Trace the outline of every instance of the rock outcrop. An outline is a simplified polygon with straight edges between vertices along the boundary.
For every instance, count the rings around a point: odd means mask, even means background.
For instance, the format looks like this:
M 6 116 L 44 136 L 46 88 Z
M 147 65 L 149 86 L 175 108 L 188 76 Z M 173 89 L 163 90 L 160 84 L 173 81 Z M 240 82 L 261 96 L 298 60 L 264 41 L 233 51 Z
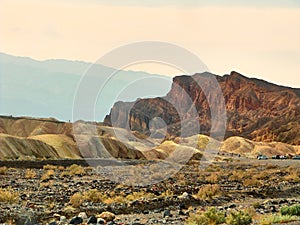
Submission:
M 173 79 L 173 84 L 171 89 L 167 96 L 161 98 L 145 99 L 139 99 L 134 102 L 117 102 L 113 107 L 110 114 L 106 116 L 104 123 L 110 126 L 125 128 L 143 133 L 147 135 L 153 135 L 153 131 L 158 131 L 166 125 L 167 129 L 167 137 L 172 136 L 189 136 L 199 133 L 209 135 L 212 126 L 211 121 L 211 108 L 208 102 L 208 98 L 216 111 L 221 111 L 221 105 L 216 99 L 216 93 L 212 85 L 212 77 L 216 78 L 222 91 L 226 107 L 227 123 L 225 137 L 238 136 L 244 137 L 255 141 L 278 142 L 282 142 L 296 145 L 300 145 L 300 89 L 279 86 L 265 81 L 253 78 L 248 78 L 236 72 L 231 72 L 230 75 L 219 76 L 208 73 L 196 74 L 192 76 L 178 76 Z M 183 126 L 187 126 L 191 132 L 181 134 Z M 193 120 L 194 117 L 192 108 L 197 110 L 198 121 Z M 197 124 L 201 129 L 195 128 Z M 197 83 L 201 82 L 201 88 Z

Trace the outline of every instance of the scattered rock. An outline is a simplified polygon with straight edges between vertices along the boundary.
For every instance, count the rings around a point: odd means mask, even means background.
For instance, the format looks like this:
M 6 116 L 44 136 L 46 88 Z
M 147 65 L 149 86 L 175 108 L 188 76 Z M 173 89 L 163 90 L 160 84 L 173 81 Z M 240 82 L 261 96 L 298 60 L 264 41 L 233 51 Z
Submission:
M 171 213 L 170 210 L 165 210 L 163 213 L 163 217 L 165 218 L 166 217 L 171 217 Z
M 85 212 L 80 212 L 78 216 L 79 217 L 80 217 L 84 220 L 88 218 Z
M 116 217 L 115 214 L 114 214 L 110 212 L 103 212 L 98 216 L 101 218 L 105 220 L 106 221 L 113 221 L 115 218 Z
M 83 219 L 82 218 L 77 216 L 77 217 L 72 218 L 69 223 L 70 224 L 78 225 L 79 224 L 83 223 Z
M 87 224 L 97 224 L 97 220 L 96 216 L 93 215 L 88 219 Z

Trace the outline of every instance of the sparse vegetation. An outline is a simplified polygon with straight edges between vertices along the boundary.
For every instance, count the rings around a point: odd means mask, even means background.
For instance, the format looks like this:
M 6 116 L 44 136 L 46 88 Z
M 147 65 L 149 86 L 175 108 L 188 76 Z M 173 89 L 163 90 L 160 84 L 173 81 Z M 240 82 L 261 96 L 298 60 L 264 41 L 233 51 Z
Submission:
M 289 167 L 288 170 L 289 173 L 286 177 L 285 175 L 285 180 L 289 182 L 295 182 L 295 183 L 300 181 L 300 169 L 298 168 L 293 168 Z
M 253 187 L 261 185 L 261 182 L 255 178 L 253 176 L 252 180 L 251 178 L 246 179 L 243 181 L 243 185 L 246 187 Z
M 189 225 L 214 225 L 221 224 L 225 222 L 225 213 L 223 212 L 218 211 L 213 207 L 204 212 L 200 212 L 193 214 L 187 219 L 186 224 Z
M 60 176 L 62 177 L 76 175 L 82 176 L 82 175 L 86 174 L 84 169 L 83 167 L 76 164 L 75 164 L 71 165 L 72 166 L 66 168 L 65 171 L 62 172 Z
M 0 175 L 5 175 L 6 174 L 8 169 L 6 168 L 8 167 L 0 167 Z
M 257 209 L 261 207 L 261 203 L 259 202 L 254 202 L 252 205 L 254 209 Z
M 226 216 L 225 212 L 221 211 L 217 211 L 216 208 L 212 207 L 207 210 L 207 211 L 195 213 L 190 215 L 186 222 L 186 225 L 211 225 L 224 224 L 226 220 L 226 224 L 231 225 L 250 225 L 252 222 L 252 217 L 248 212 L 244 211 L 233 211 L 229 213 L 230 214 Z
M 118 194 L 113 191 L 108 194 L 104 193 L 101 192 L 96 189 L 91 189 L 89 190 L 84 192 L 83 194 L 79 193 L 75 193 L 70 199 L 70 204 L 74 207 L 76 208 L 80 206 L 84 201 L 96 203 L 103 203 L 107 204 L 118 203 L 124 203 L 132 201 L 139 199 L 151 199 L 156 197 L 158 197 L 151 193 L 147 193 L 143 191 L 138 192 L 134 192 L 126 196 L 123 192 L 119 193 Z M 168 194 L 172 194 L 170 193 L 168 192 Z
M 233 171 L 230 177 L 229 176 L 229 181 L 233 181 L 238 182 L 243 180 L 244 178 L 244 171 L 239 170 L 237 171 Z
M 40 188 L 48 188 L 52 187 L 54 182 L 52 181 L 54 180 L 50 180 L 48 181 L 44 181 L 40 183 Z
M 173 191 L 167 190 L 161 194 L 160 197 L 172 197 L 174 195 Z
M 57 169 L 57 166 L 53 165 L 46 164 L 48 165 L 44 165 L 43 168 L 45 170 L 53 170 Z
M 0 202 L 4 202 L 9 203 L 17 202 L 19 199 L 19 193 L 15 191 L 14 191 L 11 189 L 0 189 Z
M 53 178 L 55 174 L 54 170 L 46 170 L 44 174 L 42 175 L 41 180 L 42 182 L 46 182 Z
M 285 201 L 276 201 L 275 198 L 285 198 L 278 190 L 272 187 L 279 185 L 283 188 L 297 186 L 293 179 L 300 174 L 297 163 L 292 167 L 279 167 L 266 164 L 257 164 L 255 169 L 254 164 L 238 163 L 223 163 L 213 164 L 203 170 L 197 162 L 192 165 L 183 166 L 179 172 L 160 182 L 146 187 L 132 187 L 123 183 L 117 184 L 113 183 L 106 177 L 99 174 L 95 168 L 87 168 L 76 165 L 66 167 L 46 165 L 44 169 L 22 169 L 12 168 L 6 169 L 8 176 L 1 176 L 6 182 L 4 187 L 11 185 L 12 189 L 1 189 L 1 200 L 3 205 L 17 202 L 22 205 L 27 205 L 29 199 L 31 205 L 32 196 L 38 196 L 39 200 L 45 198 L 43 205 L 47 210 L 57 210 L 57 202 L 62 199 L 68 198 L 69 203 L 59 208 L 69 219 L 82 211 L 89 212 L 87 207 L 91 205 L 110 208 L 119 207 L 131 213 L 131 206 L 139 207 L 139 202 L 144 202 L 155 208 L 155 204 L 162 202 L 160 210 L 167 210 L 172 209 L 168 204 L 183 202 L 180 206 L 181 211 L 175 224 L 181 224 L 184 220 L 188 225 L 209 224 L 248 225 L 252 219 L 257 224 L 267 225 L 277 223 L 284 223 L 292 221 L 300 221 L 299 210 L 299 205 L 289 206 L 283 206 L 298 202 L 290 197 Z M 143 171 L 139 166 L 137 171 L 120 170 L 120 175 L 131 176 L 135 179 L 143 179 Z M 213 208 L 208 208 L 203 212 L 203 199 L 209 205 L 223 207 Z M 155 171 L 155 176 L 164 176 L 158 171 L 164 169 L 155 166 L 150 167 Z M 252 192 L 265 196 L 267 201 L 258 198 L 254 195 L 249 199 Z M 278 210 L 281 206 L 281 214 L 272 215 L 266 214 Z M 238 211 L 247 206 L 251 206 L 252 212 L 248 210 Z M 9 176 L 13 176 L 16 180 L 9 183 Z M 23 189 L 19 189 L 19 184 L 26 184 Z M 86 186 L 87 182 L 91 182 L 90 189 Z M 59 175 L 68 177 L 64 179 L 59 179 Z M 141 210 L 149 211 L 146 205 Z M 186 220 L 187 211 L 190 217 Z M 284 196 L 292 193 L 288 191 Z M 106 187 L 111 184 L 111 189 Z M 37 200 L 32 202 L 37 205 Z M 269 201 L 269 197 L 275 200 Z M 71 190 L 67 194 L 66 190 Z M 245 204 L 241 203 L 245 199 Z M 189 211 L 184 210 L 189 207 Z M 290 183 L 286 182 L 291 179 Z
M 230 225 L 250 225 L 252 222 L 252 217 L 248 212 L 244 211 L 232 211 L 226 218 L 226 223 Z
M 298 216 L 300 216 L 300 204 L 296 204 L 296 205 L 289 206 L 285 206 L 280 209 L 280 213 L 283 215 Z
M 76 193 L 70 197 L 70 203 L 74 208 L 78 208 L 83 203 L 83 199 L 84 199 L 81 193 Z
M 25 178 L 28 179 L 32 179 L 36 177 L 36 172 L 32 169 L 27 169 L 25 174 Z
M 151 193 L 147 193 L 143 191 L 139 191 L 141 192 L 133 192 L 133 193 L 126 196 L 127 201 L 133 201 L 139 199 L 149 199 L 157 197 L 155 195 Z
M 296 216 L 286 215 L 266 215 L 268 216 L 264 216 L 260 221 L 260 225 L 271 225 L 279 223 L 286 223 L 295 221 L 299 221 L 300 219 L 300 218 Z
M 220 173 L 218 172 L 213 172 L 209 175 L 211 176 L 206 177 L 206 181 L 212 184 L 215 184 L 219 182 L 221 178 L 220 175 Z
M 107 196 L 103 194 L 96 189 L 92 189 L 90 190 L 89 190 L 85 192 L 84 192 L 83 196 L 84 200 L 86 200 L 90 202 L 97 203 L 103 202 L 106 197 L 107 199 Z
M 222 192 L 220 186 L 216 184 L 211 185 L 211 184 L 207 185 L 206 185 L 199 189 L 198 194 L 197 192 L 196 198 L 200 199 L 209 200 L 213 199 L 214 197 L 221 196 L 222 194 Z

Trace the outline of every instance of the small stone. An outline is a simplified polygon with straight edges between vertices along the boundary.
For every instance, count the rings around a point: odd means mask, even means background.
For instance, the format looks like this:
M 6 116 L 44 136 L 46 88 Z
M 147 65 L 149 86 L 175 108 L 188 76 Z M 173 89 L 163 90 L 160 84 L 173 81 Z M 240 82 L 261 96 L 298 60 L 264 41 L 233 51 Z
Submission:
M 56 213 L 52 216 L 55 218 L 60 218 L 60 215 Z
M 49 225 L 59 225 L 54 221 L 48 224 Z
M 85 212 L 80 212 L 78 216 L 79 218 L 80 216 L 83 220 L 88 218 Z
M 67 218 L 65 216 L 61 216 L 60 218 L 60 222 L 66 223 L 67 222 Z
M 34 215 L 20 215 L 16 220 L 16 224 L 19 225 L 28 225 L 37 224 L 37 222 Z
M 69 223 L 69 224 L 73 224 L 77 225 L 82 223 L 83 221 L 84 220 L 80 217 L 75 217 L 71 219 Z
M 116 224 L 112 221 L 110 221 L 106 224 L 109 225 L 113 225 Z
M 178 214 L 183 216 L 186 215 L 181 209 L 180 211 L 179 209 Z
M 142 223 L 138 222 L 134 222 L 130 225 L 144 225 Z
M 186 192 L 185 192 L 181 195 L 177 197 L 180 199 L 184 199 L 189 198 L 189 194 Z
M 87 224 L 97 224 L 97 219 L 93 214 L 88 220 Z
M 179 209 L 182 210 L 183 209 L 187 209 L 186 205 L 184 203 L 180 203 L 179 205 Z
M 113 221 L 115 218 L 116 217 L 115 214 L 114 214 L 110 212 L 103 212 L 98 216 L 101 218 L 105 220 L 106 221 Z
M 170 217 L 171 215 L 171 214 L 170 210 L 165 210 L 163 213 L 163 217 Z
M 237 205 L 233 203 L 234 204 L 230 204 L 228 207 L 228 208 L 232 208 L 230 209 L 235 208 L 237 207 Z
M 106 222 L 104 219 L 100 218 L 98 218 L 97 223 L 98 224 L 105 224 Z

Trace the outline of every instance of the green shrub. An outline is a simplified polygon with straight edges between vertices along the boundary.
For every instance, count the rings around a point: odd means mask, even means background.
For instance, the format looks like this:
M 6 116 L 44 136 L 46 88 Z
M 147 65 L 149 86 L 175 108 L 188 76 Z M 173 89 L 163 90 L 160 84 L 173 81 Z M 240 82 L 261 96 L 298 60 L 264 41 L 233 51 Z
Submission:
M 300 216 L 300 204 L 296 204 L 296 205 L 289 206 L 285 206 L 280 209 L 280 213 L 283 215 Z
M 247 213 L 248 212 L 240 211 L 232 211 L 226 219 L 226 223 L 230 225 L 250 225 L 252 222 L 252 216 Z
M 257 209 L 261 207 L 261 204 L 258 202 L 254 202 L 252 205 L 254 209 Z
M 287 215 L 269 215 L 267 216 L 262 219 L 261 218 L 260 225 L 271 225 L 279 223 L 286 223 L 295 221 L 299 221 L 300 218 L 295 216 Z
M 225 213 L 220 211 L 217 211 L 216 208 L 213 207 L 211 208 L 205 212 L 204 211 L 204 216 L 209 219 L 210 224 L 220 224 L 225 222 Z
M 225 222 L 225 213 L 220 211 L 218 212 L 213 206 L 211 209 L 210 207 L 207 211 L 194 214 L 191 215 L 186 222 L 187 225 L 214 225 L 221 224 Z

